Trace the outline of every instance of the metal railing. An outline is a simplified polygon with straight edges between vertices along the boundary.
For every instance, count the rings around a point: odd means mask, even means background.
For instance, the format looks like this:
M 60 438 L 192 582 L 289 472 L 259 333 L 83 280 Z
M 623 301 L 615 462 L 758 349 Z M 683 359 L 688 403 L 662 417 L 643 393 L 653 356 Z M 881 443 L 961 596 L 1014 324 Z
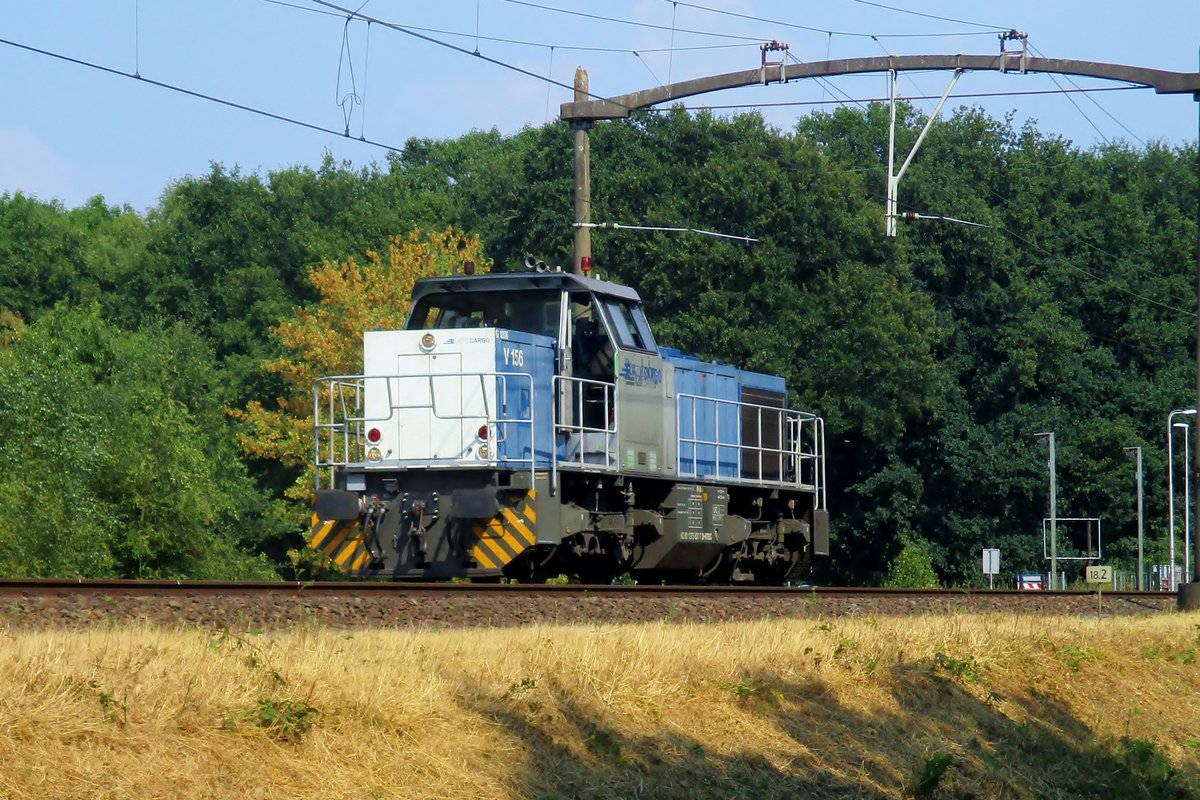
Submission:
M 616 385 L 610 382 L 556 375 L 553 379 L 554 398 L 569 397 L 571 401 L 571 422 L 562 422 L 555 403 L 553 429 L 556 442 L 565 441 L 566 449 L 562 462 L 611 469 L 616 469 Z M 598 413 L 604 427 L 585 424 L 585 420 L 594 419 Z M 558 461 L 556 446 L 553 457 L 556 465 Z M 600 459 L 587 461 L 588 454 Z
M 314 385 L 315 488 L 323 488 L 322 472 L 331 486 L 337 467 L 489 467 L 519 465 L 534 481 L 538 450 L 534 411 L 537 404 L 531 373 L 463 372 L 420 375 L 346 375 L 321 378 Z M 791 486 L 813 492 L 816 508 L 826 507 L 824 424 L 819 416 L 794 410 L 683 393 L 677 395 L 677 472 L 680 478 L 714 479 L 760 485 Z M 616 383 L 557 375 L 552 381 L 549 453 L 551 489 L 556 491 L 560 467 L 615 472 L 619 469 L 617 408 L 618 390 Z M 392 423 L 399 432 L 399 414 L 423 410 L 436 420 L 477 420 L 489 427 L 487 458 L 388 458 L 367 462 L 367 429 Z M 528 431 L 528 456 L 501 451 L 504 443 L 513 440 L 513 425 Z M 456 383 L 457 411 L 438 404 L 438 383 L 450 380 Z M 402 399 L 400 382 L 424 381 L 426 392 L 406 392 Z M 461 405 L 470 399 L 475 407 L 468 414 Z M 468 389 L 470 379 L 478 380 L 478 388 Z M 368 415 L 366 407 L 378 410 Z
M 316 381 L 314 387 L 315 488 L 322 488 L 322 470 L 328 470 L 330 486 L 335 468 L 353 466 L 494 467 L 497 463 L 527 465 L 532 482 L 536 458 L 536 447 L 532 375 L 528 373 L 458 372 L 421 375 L 349 375 L 324 377 Z M 399 412 L 427 410 L 434 420 L 477 420 L 488 427 L 489 455 L 482 459 L 417 457 L 388 459 L 368 462 L 366 431 L 369 425 L 381 426 L 397 420 Z M 455 380 L 458 388 L 455 393 L 460 405 L 467 396 L 478 400 L 482 410 L 452 412 L 439 407 L 434 383 Z M 506 454 L 500 459 L 500 446 L 510 439 L 512 425 L 525 428 L 529 435 L 529 456 Z M 427 401 L 406 402 L 397 397 L 400 381 L 427 381 Z M 368 415 L 365 410 L 368 386 L 385 397 L 386 403 L 380 404 L 375 399 L 371 404 L 387 412 Z M 509 415 L 508 408 L 521 408 L 521 403 L 513 401 L 513 394 L 523 388 L 528 392 L 527 415 Z M 478 391 L 469 393 L 464 389 L 465 379 L 478 378 Z M 492 381 L 493 392 L 488 391 L 488 379 Z
M 813 491 L 815 507 L 824 508 L 826 504 L 825 489 L 824 424 L 822 419 L 812 414 L 778 407 L 679 393 L 677 399 L 678 473 L 680 477 L 713 478 L 763 485 L 782 484 Z M 711 438 L 700 434 L 712 432 Z

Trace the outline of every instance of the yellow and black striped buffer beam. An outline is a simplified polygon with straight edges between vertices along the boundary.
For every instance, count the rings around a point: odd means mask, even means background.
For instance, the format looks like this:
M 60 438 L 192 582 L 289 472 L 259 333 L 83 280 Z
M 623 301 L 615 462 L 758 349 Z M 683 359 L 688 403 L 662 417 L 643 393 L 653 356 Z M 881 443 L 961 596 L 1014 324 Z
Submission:
M 476 541 L 471 550 L 472 557 L 479 566 L 488 569 L 501 569 L 526 549 L 536 543 L 536 490 L 530 490 L 522 494 L 512 494 L 501 500 L 501 509 L 497 515 L 486 521 L 480 520 L 473 523 L 471 529 Z
M 346 573 L 353 575 L 369 563 L 370 556 L 365 544 L 363 533 L 358 520 L 323 520 L 314 514 L 312 518 L 312 534 L 310 542 L 311 547 L 324 553 Z

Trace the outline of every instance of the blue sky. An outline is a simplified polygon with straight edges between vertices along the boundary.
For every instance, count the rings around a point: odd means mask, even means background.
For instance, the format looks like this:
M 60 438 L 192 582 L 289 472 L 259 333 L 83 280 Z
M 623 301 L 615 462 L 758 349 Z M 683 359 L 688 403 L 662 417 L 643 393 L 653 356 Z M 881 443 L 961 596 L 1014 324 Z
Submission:
M 950 53 L 993 54 L 1000 47 L 994 31 L 1012 27 L 1028 32 L 1030 44 L 1043 56 L 1127 64 L 1188 72 L 1200 70 L 1200 4 L 1195 0 L 1148 0 L 1141 4 L 1013 0 L 1007 3 L 921 0 L 823 0 L 819 3 L 772 0 L 608 0 L 441 0 L 435 3 L 369 0 L 362 14 L 427 31 L 423 34 L 569 84 L 577 64 L 589 69 L 592 91 L 607 97 L 668 82 L 758 66 L 760 39 L 786 41 L 793 57 L 806 61 L 887 54 Z M 383 27 L 347 19 L 309 0 L 6 0 L 0 38 L 343 132 L 348 107 L 350 134 L 400 148 L 411 137 L 444 138 L 493 127 L 507 134 L 554 117 L 569 91 L 456 51 Z M 387 150 L 341 136 L 307 129 L 1 43 L 0 71 L 7 79 L 6 101 L 0 109 L 0 192 L 21 192 L 74 207 L 95 195 L 145 211 L 173 179 L 206 173 L 211 162 L 263 172 L 295 164 L 317 165 L 326 151 L 360 166 L 385 159 Z M 998 117 L 1014 110 L 1017 122 L 1033 118 L 1040 129 L 1089 148 L 1106 140 L 1188 142 L 1196 140 L 1198 105 L 1190 96 L 1161 96 L 1144 90 L 1072 96 L 1078 108 L 1062 95 L 962 99 Z M 873 75 L 758 87 L 691 98 L 689 104 L 806 103 L 885 96 L 885 77 Z M 974 74 L 963 76 L 954 93 L 1056 89 L 1049 76 Z M 902 76 L 898 89 L 904 95 L 940 95 L 950 78 L 945 73 Z M 770 122 L 785 129 L 821 104 L 764 108 Z M 1073 79 L 1076 86 L 1112 86 L 1099 81 Z M 928 113 L 936 101 L 913 101 Z M 774 21 L 746 19 L 716 10 Z

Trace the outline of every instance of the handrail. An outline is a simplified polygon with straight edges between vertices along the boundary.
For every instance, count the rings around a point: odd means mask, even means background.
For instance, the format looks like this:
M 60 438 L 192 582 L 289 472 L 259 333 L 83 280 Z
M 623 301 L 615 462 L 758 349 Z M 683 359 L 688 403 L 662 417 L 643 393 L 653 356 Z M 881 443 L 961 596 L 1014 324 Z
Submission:
M 578 465 L 586 465 L 586 445 L 589 434 L 602 434 L 604 438 L 604 463 L 587 465 L 603 471 L 616 471 L 618 467 L 614 451 L 618 433 L 618 426 L 616 414 L 617 383 L 569 376 L 554 376 L 552 380 L 551 425 L 552 438 L 550 483 L 551 497 L 557 493 L 559 464 L 558 453 L 558 435 L 565 432 L 568 445 L 573 435 L 578 437 Z M 600 388 L 603 393 L 603 410 L 604 428 L 583 425 L 586 387 Z M 563 383 L 580 390 L 573 393 L 575 399 L 572 418 L 577 421 L 568 425 L 559 421 L 558 401 L 562 394 Z
M 677 393 L 678 474 L 682 477 L 711 477 L 761 485 L 777 483 L 813 489 L 815 508 L 825 508 L 824 421 L 810 412 L 686 393 Z M 764 442 L 764 416 L 778 414 L 779 422 L 774 442 Z M 755 443 L 747 444 L 743 413 L 750 409 L 755 415 Z M 722 453 L 731 450 L 737 455 L 732 464 L 734 475 L 723 475 Z M 722 436 L 722 424 L 729 425 L 728 416 L 731 410 L 737 430 L 734 441 Z M 714 433 L 712 438 L 700 437 L 701 411 L 704 407 L 711 409 L 711 419 L 703 422 L 705 430 Z M 712 448 L 712 472 L 707 472 L 701 464 L 701 448 Z M 744 459 L 748 453 L 757 463 L 756 475 L 748 475 Z M 765 474 L 773 456 L 777 478 L 765 478 Z M 685 422 L 690 423 L 690 435 L 685 436 Z M 691 414 L 685 414 L 685 406 L 690 402 Z M 806 481 L 805 470 L 811 470 L 811 478 Z M 789 468 L 794 468 L 793 478 L 788 479 Z M 684 453 L 690 445 L 690 455 Z
M 398 463 L 425 466 L 492 467 L 499 463 L 528 464 L 532 487 L 536 462 L 536 433 L 532 374 L 525 372 L 466 371 L 419 375 L 384 374 L 327 376 L 314 381 L 314 389 L 315 489 L 321 489 L 321 470 L 350 465 L 377 466 L 375 462 L 366 462 L 363 430 L 367 423 L 385 423 L 396 418 L 398 411 L 426 409 L 437 420 L 481 419 L 496 436 L 488 435 L 493 447 L 484 461 L 453 459 L 389 459 L 385 464 L 392 466 Z M 438 408 L 433 379 L 455 379 L 462 381 L 469 378 L 479 378 L 479 398 L 483 405 L 483 413 L 454 413 Z M 509 424 L 528 427 L 530 435 L 529 457 L 499 456 L 499 443 L 507 439 Z M 429 402 L 399 402 L 393 389 L 396 381 L 428 378 Z M 521 381 L 529 388 L 530 399 L 527 416 L 500 416 L 509 405 L 510 383 Z M 382 382 L 386 390 L 386 415 L 368 415 L 364 410 L 367 385 L 371 382 Z M 353 414 L 346 404 L 346 393 L 354 393 Z M 321 407 L 328 391 L 328 417 L 323 416 Z M 493 392 L 488 391 L 487 378 L 493 379 Z M 337 458 L 340 441 L 341 459 Z

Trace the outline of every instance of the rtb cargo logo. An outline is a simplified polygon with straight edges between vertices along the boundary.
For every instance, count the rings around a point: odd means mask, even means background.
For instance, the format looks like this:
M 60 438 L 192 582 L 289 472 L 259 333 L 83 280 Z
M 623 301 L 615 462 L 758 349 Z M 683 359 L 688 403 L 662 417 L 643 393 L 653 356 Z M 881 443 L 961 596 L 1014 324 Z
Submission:
M 661 368 L 648 364 L 641 364 L 628 360 L 624 360 L 620 368 L 619 377 L 628 385 L 642 386 L 647 385 L 658 385 L 662 383 L 663 372 Z

